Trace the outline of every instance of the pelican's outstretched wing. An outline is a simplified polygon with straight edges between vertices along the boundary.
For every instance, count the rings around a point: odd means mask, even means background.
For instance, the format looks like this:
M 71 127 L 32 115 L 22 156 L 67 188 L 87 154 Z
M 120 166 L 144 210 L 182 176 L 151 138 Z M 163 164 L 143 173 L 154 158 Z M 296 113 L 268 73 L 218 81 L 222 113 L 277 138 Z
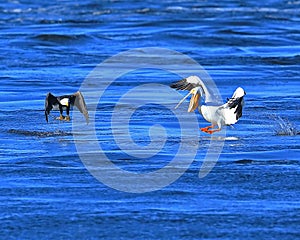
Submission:
M 203 86 L 204 84 L 200 78 L 196 76 L 190 76 L 190 77 L 183 79 L 179 81 L 175 82 L 170 85 L 171 88 L 175 88 L 177 90 L 186 90 L 190 91 L 194 88 L 197 87 L 201 87 L 203 90 Z
M 83 96 L 81 92 L 79 91 L 78 91 L 72 95 L 76 98 L 72 98 L 71 103 L 71 104 L 75 105 L 84 116 L 86 120 L 87 123 L 89 123 L 89 116 L 86 104 Z
M 57 98 L 49 92 L 46 97 L 45 100 L 45 116 L 47 123 L 48 121 L 48 116 L 53 107 L 53 105 L 59 104 L 59 102 Z

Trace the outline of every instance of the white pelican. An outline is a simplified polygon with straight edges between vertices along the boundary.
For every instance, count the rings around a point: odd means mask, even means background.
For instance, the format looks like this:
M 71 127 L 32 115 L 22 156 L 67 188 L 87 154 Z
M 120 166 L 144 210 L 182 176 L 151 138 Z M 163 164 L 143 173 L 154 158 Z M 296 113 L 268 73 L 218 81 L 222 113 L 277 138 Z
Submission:
M 213 103 L 212 95 L 207 88 L 203 82 L 199 77 L 195 76 L 191 76 L 189 77 L 174 83 L 170 85 L 171 88 L 175 88 L 177 90 L 188 90 L 190 91 L 178 104 L 175 109 L 179 107 L 179 106 L 188 96 L 192 94 L 189 105 L 188 112 L 192 112 L 198 107 L 199 112 L 200 112 L 205 120 L 211 123 L 211 125 L 204 128 L 200 128 L 201 131 L 211 134 L 215 132 L 220 131 L 224 125 L 230 125 L 235 124 L 242 115 L 242 110 L 244 103 L 243 98 L 246 94 L 243 88 L 239 87 L 236 89 L 232 97 L 225 104 L 221 105 L 217 105 Z M 201 105 L 201 99 L 204 95 L 204 103 L 206 104 Z M 214 129 L 215 125 L 219 128 Z
M 70 121 L 69 110 L 70 112 L 70 107 L 75 105 L 84 116 L 86 120 L 87 124 L 89 121 L 89 117 L 88 112 L 82 93 L 78 90 L 76 93 L 69 95 L 58 96 L 58 97 L 55 96 L 49 92 L 46 97 L 45 102 L 45 116 L 47 123 L 48 121 L 48 116 L 53 108 L 59 108 L 60 113 L 60 117 L 56 119 L 61 120 Z M 64 109 L 66 109 L 66 113 L 67 115 L 65 118 L 62 114 Z

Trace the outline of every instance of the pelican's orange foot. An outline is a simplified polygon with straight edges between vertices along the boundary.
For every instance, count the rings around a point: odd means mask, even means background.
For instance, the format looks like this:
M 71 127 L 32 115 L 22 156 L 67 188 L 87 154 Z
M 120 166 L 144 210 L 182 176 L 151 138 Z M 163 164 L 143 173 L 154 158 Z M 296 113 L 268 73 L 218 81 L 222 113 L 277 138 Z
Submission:
M 211 128 L 213 128 L 215 126 L 213 125 L 203 128 L 200 128 L 201 131 L 206 132 Z
M 207 130 L 206 132 L 210 134 L 212 134 L 221 130 L 222 129 L 216 129 L 214 130 Z

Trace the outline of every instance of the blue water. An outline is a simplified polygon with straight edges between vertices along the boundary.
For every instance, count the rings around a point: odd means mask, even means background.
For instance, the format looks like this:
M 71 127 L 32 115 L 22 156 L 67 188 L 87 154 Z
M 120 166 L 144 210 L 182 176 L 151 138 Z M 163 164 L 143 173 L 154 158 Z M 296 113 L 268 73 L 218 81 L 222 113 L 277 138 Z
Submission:
M 0 174 L 1 178 L 0 199 L 1 239 L 197 239 L 299 239 L 300 209 L 299 199 L 300 149 L 299 141 L 300 79 L 299 73 L 300 53 L 300 1 L 148 1 L 50 1 L 17 1 L 0 2 L 0 70 Z M 55 121 L 57 112 L 51 112 L 49 124 L 44 119 L 44 99 L 48 91 L 58 95 L 76 92 L 89 74 L 99 63 L 123 51 L 148 47 L 159 47 L 177 51 L 192 58 L 204 67 L 216 84 L 223 98 L 230 97 L 236 87 L 241 86 L 247 91 L 243 116 L 233 128 L 228 127 L 222 153 L 216 165 L 205 178 L 197 178 L 211 137 L 193 128 L 189 133 L 199 135 L 198 149 L 195 159 L 186 172 L 176 181 L 160 190 L 138 194 L 115 190 L 98 181 L 86 168 L 77 154 L 71 123 Z M 168 135 L 166 144 L 157 155 L 143 159 L 132 157 L 117 146 L 110 128 L 110 119 L 117 100 L 129 90 L 142 84 L 152 83 L 168 85 L 178 79 L 176 75 L 158 69 L 144 68 L 120 77 L 107 90 L 94 115 L 97 136 L 104 152 L 119 167 L 132 172 L 145 173 L 164 167 L 177 152 L 180 139 L 179 125 L 169 109 L 163 106 L 150 104 L 137 109 L 131 117 L 130 132 L 135 143 L 143 147 L 152 144 L 148 129 L 155 123 L 160 124 Z M 166 105 L 175 107 L 179 99 L 166 97 Z M 206 122 L 198 115 L 199 127 L 207 126 Z M 160 138 L 161 131 L 153 131 L 154 137 Z M 129 111 L 132 105 L 125 105 L 124 112 Z M 291 125 L 295 134 L 289 134 Z M 89 108 L 95 103 L 87 102 Z M 167 66 L 168 62 L 158 63 Z M 120 122 L 119 129 L 124 127 Z

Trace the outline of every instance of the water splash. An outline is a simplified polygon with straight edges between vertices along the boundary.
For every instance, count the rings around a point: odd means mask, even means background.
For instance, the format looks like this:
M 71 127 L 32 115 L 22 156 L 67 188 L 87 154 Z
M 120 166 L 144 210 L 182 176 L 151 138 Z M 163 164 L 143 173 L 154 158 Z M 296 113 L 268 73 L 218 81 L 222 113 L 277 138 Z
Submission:
M 292 136 L 299 135 L 300 133 L 294 124 L 290 122 L 287 118 L 283 118 L 275 115 L 271 117 L 275 120 L 276 125 L 275 128 L 275 134 L 279 136 Z

